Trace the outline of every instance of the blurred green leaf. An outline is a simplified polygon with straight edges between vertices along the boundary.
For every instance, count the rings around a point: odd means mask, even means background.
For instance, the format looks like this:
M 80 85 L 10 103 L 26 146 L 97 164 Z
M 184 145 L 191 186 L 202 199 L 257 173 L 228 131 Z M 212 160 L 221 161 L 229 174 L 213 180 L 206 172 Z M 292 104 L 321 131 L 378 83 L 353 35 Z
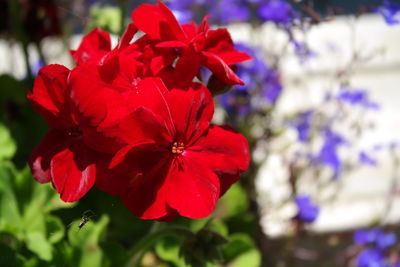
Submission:
M 10 159 L 12 158 L 16 151 L 16 145 L 10 134 L 10 133 L 8 129 L 4 124 L 0 123 L 0 160 L 6 159 Z
M 64 226 L 62 222 L 58 217 L 52 216 L 48 216 L 46 219 L 46 227 L 48 235 L 48 239 L 50 243 L 56 243 L 62 240 L 64 236 Z
M 182 243 L 179 239 L 173 236 L 165 236 L 167 237 L 161 239 L 157 242 L 155 247 L 155 251 L 159 257 L 163 260 L 168 262 L 172 262 L 175 266 L 186 266 L 186 265 L 183 259 L 181 258 L 180 253 L 180 247 Z
M 257 249 L 253 249 L 248 251 L 247 252 L 240 255 L 232 262 L 227 266 L 231 267 L 257 267 L 261 265 L 261 257 L 260 253 Z
M 216 209 L 214 213 L 219 217 L 223 218 L 235 216 L 247 211 L 249 204 L 245 191 L 239 183 L 234 183 L 231 187 L 219 201 Z
M 97 27 L 99 27 L 107 31 L 115 34 L 119 34 L 120 28 L 121 12 L 119 8 L 118 7 L 108 6 L 101 7 L 97 5 L 93 5 L 90 10 L 90 19 L 88 27 L 90 29 Z
M 50 243 L 47 241 L 43 232 L 35 232 L 31 231 L 26 233 L 26 242 L 28 249 L 35 253 L 39 256 L 39 258 L 46 261 L 50 261 L 52 258 L 52 247 Z
M 23 236 L 23 231 L 24 227 L 21 215 L 18 206 L 18 202 L 15 194 L 13 189 L 12 182 L 16 175 L 16 170 L 10 162 L 0 161 L 0 231 L 8 232 L 15 235 L 20 240 Z
M 102 236 L 105 232 L 107 226 L 109 222 L 109 218 L 107 215 L 103 215 L 98 222 L 90 221 L 80 229 L 78 228 L 78 224 L 74 224 L 68 231 L 68 235 L 71 245 L 80 250 L 80 257 L 79 266 L 85 267 L 90 266 L 96 267 L 97 266 L 102 266 L 103 254 L 99 243 Z
M 244 233 L 235 233 L 230 236 L 230 242 L 224 247 L 224 251 L 225 257 L 229 260 L 234 258 L 241 254 L 246 252 L 256 247 L 253 241 L 250 236 Z
M 217 233 L 223 236 L 228 236 L 228 229 L 226 225 L 225 225 L 223 221 L 217 220 L 212 220 L 209 224 L 207 228 L 208 229 Z
M 252 239 L 249 235 L 242 233 L 235 233 L 230 236 L 230 242 L 225 246 L 223 250 L 224 254 L 226 260 L 230 262 L 229 266 L 240 267 L 248 267 L 246 266 L 253 267 L 260 266 L 261 262 L 261 257 L 260 253 L 257 248 Z

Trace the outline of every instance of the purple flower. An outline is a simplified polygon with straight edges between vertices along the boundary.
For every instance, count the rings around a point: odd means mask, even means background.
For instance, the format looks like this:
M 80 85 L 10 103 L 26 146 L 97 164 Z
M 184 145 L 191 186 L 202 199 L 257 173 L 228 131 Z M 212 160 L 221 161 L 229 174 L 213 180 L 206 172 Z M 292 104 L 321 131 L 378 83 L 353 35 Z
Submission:
M 392 233 L 380 232 L 377 237 L 376 241 L 376 245 L 379 249 L 383 250 L 395 244 L 396 244 L 397 240 L 395 233 Z
M 323 164 L 329 166 L 333 170 L 334 174 L 334 178 L 338 177 L 342 167 L 342 163 L 337 152 L 338 146 L 343 145 L 349 143 L 343 137 L 329 129 L 324 129 L 324 142 L 322 147 L 316 159 L 319 164 Z
M 241 22 L 248 21 L 251 16 L 250 11 L 246 4 L 241 0 L 221 0 L 217 1 L 212 1 L 208 4 L 209 12 L 211 15 L 210 20 L 223 24 L 228 24 L 232 22 Z
M 383 2 L 383 6 L 376 8 L 375 12 L 376 12 L 380 14 L 384 17 L 385 21 L 388 25 L 396 25 L 400 23 L 400 4 L 394 3 L 388 0 L 384 0 Z
M 342 87 L 336 98 L 340 100 L 341 101 L 346 102 L 352 105 L 360 105 L 366 108 L 371 109 L 379 109 L 379 104 L 370 100 L 369 99 L 368 91 L 367 91 L 363 89 L 354 89 L 346 88 Z
M 373 228 L 373 229 L 364 230 L 364 229 L 356 231 L 353 236 L 354 243 L 360 245 L 365 245 L 370 244 L 375 245 L 373 246 L 381 251 L 382 251 L 389 247 L 393 245 L 397 242 L 397 238 L 395 234 L 390 232 L 385 232 L 377 228 Z
M 370 248 L 366 248 L 358 255 L 357 260 L 357 267 L 389 267 L 385 263 L 383 254 L 378 250 Z
M 285 1 L 281 0 L 270 0 L 265 3 L 261 4 L 258 9 L 258 14 L 259 18 L 263 21 L 271 21 L 276 23 L 285 24 L 292 22 L 295 16 L 295 13 L 290 4 Z
M 319 214 L 319 208 L 318 206 L 313 204 L 309 195 L 299 195 L 295 197 L 295 202 L 297 206 L 298 210 L 298 212 L 296 218 L 308 223 L 315 221 Z
M 298 133 L 298 138 L 300 142 L 304 143 L 308 142 L 310 137 L 311 131 L 311 124 L 314 113 L 314 111 L 313 110 L 309 110 L 299 114 L 295 120 L 290 123 L 291 126 L 295 127 Z
M 359 154 L 359 162 L 366 165 L 372 166 L 376 166 L 378 164 L 377 160 L 373 158 L 365 152 L 363 151 L 362 150 Z
M 263 98 L 269 105 L 273 105 L 277 100 L 281 94 L 283 88 L 280 82 L 279 75 L 277 71 L 269 67 L 263 59 L 262 53 L 260 49 L 256 47 L 252 47 L 247 45 L 239 44 L 235 46 L 238 50 L 246 52 L 253 57 L 253 61 L 248 61 L 237 65 L 237 73 L 240 78 L 246 83 L 242 86 L 235 86 L 235 90 L 241 90 L 250 91 L 259 90 L 257 94 Z
M 364 230 L 366 229 L 357 230 L 354 234 L 353 237 L 354 243 L 358 244 L 359 245 L 363 245 L 376 242 L 377 239 L 381 232 L 381 230 L 375 228 L 373 229 Z

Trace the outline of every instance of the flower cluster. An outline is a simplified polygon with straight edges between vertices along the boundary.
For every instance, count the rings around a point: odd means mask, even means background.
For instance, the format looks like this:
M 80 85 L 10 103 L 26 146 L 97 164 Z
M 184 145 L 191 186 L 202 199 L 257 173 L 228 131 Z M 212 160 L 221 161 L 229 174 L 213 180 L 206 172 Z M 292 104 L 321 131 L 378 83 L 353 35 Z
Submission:
M 72 70 L 60 65 L 49 65 L 40 70 L 33 89 L 28 96 L 35 110 L 45 118 L 50 128 L 44 139 L 33 152 L 29 162 L 35 179 L 42 183 L 51 182 L 63 201 L 70 202 L 79 200 L 94 185 L 110 194 L 119 196 L 127 208 L 136 216 L 143 219 L 171 220 L 179 215 L 191 218 L 201 218 L 209 215 L 213 210 L 219 197 L 239 178 L 240 173 L 247 169 L 250 159 L 248 145 L 244 137 L 227 126 L 216 126 L 211 123 L 214 107 L 211 91 L 201 81 L 200 68 L 206 67 L 213 73 L 212 78 L 222 85 L 244 84 L 232 69 L 236 63 L 252 59 L 247 53 L 237 51 L 226 29 L 210 30 L 206 17 L 198 27 L 195 23 L 179 24 L 173 14 L 162 2 L 157 5 L 143 4 L 132 12 L 132 22 L 127 27 L 116 47 L 112 48 L 109 34 L 99 29 L 94 30 L 85 36 L 79 48 L 70 52 L 77 65 Z
M 397 256 L 395 251 L 390 251 L 391 248 L 396 244 L 397 240 L 396 234 L 392 232 L 386 232 L 376 228 L 372 229 L 366 230 L 359 230 L 354 233 L 353 238 L 355 244 L 360 245 L 364 247 L 360 254 L 358 254 L 356 262 L 357 262 L 356 267 L 370 267 L 374 266 L 385 267 L 396 267 L 400 266 L 400 261 Z

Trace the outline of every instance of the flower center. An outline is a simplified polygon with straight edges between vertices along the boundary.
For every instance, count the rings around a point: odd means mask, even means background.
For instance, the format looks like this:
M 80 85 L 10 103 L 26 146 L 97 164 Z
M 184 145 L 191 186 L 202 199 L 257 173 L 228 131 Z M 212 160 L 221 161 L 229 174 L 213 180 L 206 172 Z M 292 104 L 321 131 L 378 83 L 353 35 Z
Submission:
M 181 142 L 174 142 L 171 149 L 172 153 L 177 154 L 182 154 L 184 151 L 185 147 L 183 143 Z
M 67 135 L 71 136 L 72 137 L 79 137 L 84 133 L 77 127 L 79 126 L 77 126 L 67 129 Z

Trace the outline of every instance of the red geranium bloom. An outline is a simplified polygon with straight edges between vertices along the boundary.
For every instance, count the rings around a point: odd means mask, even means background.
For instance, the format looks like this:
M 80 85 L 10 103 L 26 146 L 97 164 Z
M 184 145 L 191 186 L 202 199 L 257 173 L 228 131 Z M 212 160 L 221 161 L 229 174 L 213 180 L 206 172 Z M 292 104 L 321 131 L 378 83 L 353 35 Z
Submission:
M 207 216 L 213 211 L 219 197 L 239 178 L 239 174 L 248 168 L 249 160 L 249 150 L 245 138 L 228 127 L 221 127 L 210 124 L 213 113 L 213 99 L 207 88 L 195 82 L 186 90 L 174 89 L 169 91 L 159 79 L 147 78 L 141 82 L 136 91 L 136 101 L 142 104 L 120 123 L 119 131 L 123 134 L 130 144 L 123 148 L 115 155 L 110 166 L 124 175 L 117 176 L 112 179 L 99 180 L 99 187 L 115 195 L 120 195 L 124 203 L 135 216 L 144 219 L 171 220 L 179 214 L 191 218 L 202 218 Z
M 158 6 L 154 5 L 144 4 L 140 6 L 132 12 L 132 19 L 137 28 L 159 41 L 158 47 L 173 47 L 182 49 L 181 56 L 176 65 L 175 72 L 175 77 L 190 83 L 198 73 L 201 66 L 204 66 L 209 69 L 224 83 L 229 85 L 240 84 L 244 84 L 237 76 L 230 67 L 231 65 L 251 59 L 247 53 L 240 52 L 235 49 L 230 35 L 226 29 L 212 30 L 208 27 L 207 16 L 198 28 L 194 23 L 180 25 L 170 10 L 162 2 L 158 2 Z
M 28 98 L 31 102 L 35 110 L 45 118 L 50 128 L 43 141 L 36 147 L 31 156 L 29 162 L 34 178 L 41 183 L 51 182 L 63 201 L 72 202 L 80 199 L 94 184 L 97 170 L 100 168 L 106 171 L 109 157 L 105 154 L 95 152 L 86 144 L 86 140 L 94 139 L 98 142 L 108 138 L 101 139 L 96 128 L 106 116 L 106 109 L 97 98 L 90 98 L 91 103 L 77 107 L 71 100 L 71 92 L 69 84 L 70 70 L 60 65 L 48 65 L 40 70 L 32 92 L 28 94 Z M 102 120 L 82 116 L 81 112 L 88 113 L 92 112 L 97 113 L 96 117 Z M 111 146 L 118 150 L 118 145 Z

